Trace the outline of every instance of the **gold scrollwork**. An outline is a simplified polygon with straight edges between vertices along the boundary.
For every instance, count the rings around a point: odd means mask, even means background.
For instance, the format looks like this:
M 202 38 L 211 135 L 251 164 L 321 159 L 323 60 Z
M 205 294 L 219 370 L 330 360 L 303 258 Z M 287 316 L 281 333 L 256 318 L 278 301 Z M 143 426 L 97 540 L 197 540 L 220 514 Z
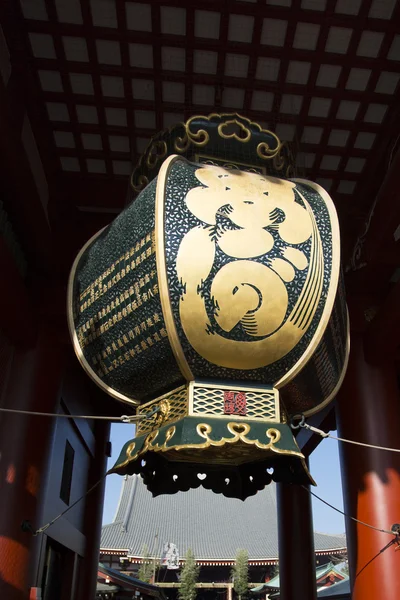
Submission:
M 218 133 L 222 138 L 227 139 L 233 138 L 242 143 L 247 143 L 251 138 L 251 133 L 250 129 L 244 126 L 241 122 L 236 119 L 232 119 L 221 123 L 218 127 Z M 244 132 L 245 136 L 243 138 L 235 132 L 229 133 L 225 133 L 223 130 L 231 125 L 237 125 L 240 131 Z
M 126 455 L 129 461 L 132 457 L 132 453 L 134 450 L 136 446 L 136 444 L 135 442 L 131 442 L 128 446 L 126 450 Z
M 200 117 L 193 117 L 185 123 L 185 135 L 182 137 L 177 137 L 174 143 L 174 147 L 177 152 L 182 153 L 186 152 L 190 146 L 192 144 L 198 147 L 202 147 L 207 145 L 209 141 L 209 134 L 205 130 L 201 129 L 196 132 L 191 132 L 190 127 L 191 121 Z
M 287 150 L 287 146 L 286 142 L 285 142 L 281 144 L 281 145 L 278 152 L 273 156 L 273 164 L 274 168 L 278 171 L 281 171 L 284 167 L 287 161 L 287 160 L 283 154 L 283 149 L 286 148 Z M 289 166 L 291 163 L 291 161 L 289 161 Z
M 234 444 L 240 441 L 247 444 L 256 446 L 257 448 L 265 450 L 271 450 L 278 453 L 283 453 L 298 454 L 291 452 L 275 448 L 274 444 L 280 440 L 281 436 L 281 432 L 275 428 L 270 428 L 265 432 L 270 441 L 266 444 L 263 443 L 256 439 L 254 440 L 247 437 L 251 429 L 250 423 L 232 422 L 227 423 L 227 430 L 234 436 L 231 438 L 227 438 L 223 437 L 217 441 L 210 438 L 210 434 L 212 433 L 212 428 L 209 424 L 203 423 L 198 424 L 196 430 L 198 434 L 206 440 L 207 446 L 223 446 L 227 443 Z M 298 455 L 302 456 L 300 452 Z
M 146 162 L 148 168 L 153 169 L 159 161 L 165 157 L 167 153 L 167 144 L 163 141 L 157 141 L 152 143 L 147 153 Z
M 167 430 L 166 435 L 165 444 L 166 444 L 171 440 L 174 435 L 176 431 L 176 427 L 174 426 L 172 426 Z
M 199 115 L 190 118 L 185 124 L 186 135 L 183 139 L 199 147 L 207 145 L 209 141 L 209 135 L 206 131 L 201 129 L 194 133 L 191 129 L 192 122 L 198 119 L 210 121 L 214 119 L 223 119 L 227 117 L 235 117 L 218 124 L 218 135 L 225 139 L 233 138 L 242 143 L 247 143 L 251 140 L 252 134 L 252 129 L 256 129 L 261 133 L 266 133 L 273 137 L 276 141 L 276 149 L 271 149 L 269 145 L 265 143 L 258 144 L 257 153 L 262 160 L 270 159 L 280 152 L 281 143 L 278 137 L 272 132 L 268 130 L 264 130 L 259 124 L 238 114 L 221 113 L 223 114 L 213 113 L 207 116 Z M 233 124 L 238 126 L 246 135 L 242 138 L 235 132 L 227 133 L 223 130 L 228 126 Z M 180 144 L 178 144 L 178 148 L 175 144 L 176 149 L 181 152 L 186 151 L 181 149 Z
M 184 134 L 176 137 L 173 143 L 174 150 L 179 154 L 184 154 L 192 144 L 197 147 L 206 147 L 210 140 L 210 134 L 204 129 L 193 130 L 193 124 L 195 120 L 211 121 L 219 120 L 218 129 L 218 135 L 224 139 L 232 138 L 242 143 L 248 143 L 251 139 L 254 131 L 268 135 L 276 141 L 275 149 L 271 148 L 269 144 L 263 142 L 258 145 L 257 150 L 258 157 L 264 160 L 272 159 L 279 153 L 282 145 L 279 139 L 273 132 L 264 129 L 257 123 L 236 113 L 212 113 L 208 116 L 202 115 L 193 116 L 184 123 L 179 124 L 184 130 Z M 142 174 L 136 178 L 136 174 L 145 166 L 150 170 L 154 169 L 157 165 L 168 153 L 167 143 L 160 138 L 176 129 L 176 124 L 174 126 L 153 137 L 150 141 L 144 153 L 140 159 L 132 174 L 130 183 L 133 190 L 138 193 L 149 183 L 149 178 Z M 227 133 L 225 129 L 230 125 L 236 125 L 245 133 L 243 138 L 236 132 Z
M 285 178 L 289 178 L 288 179 L 292 178 L 296 176 L 296 172 L 295 167 L 291 164 L 289 164 L 285 172 Z
M 278 147 L 272 150 L 268 143 L 263 142 L 259 143 L 257 147 L 257 156 L 263 160 L 267 160 L 274 159 L 274 166 L 276 169 L 276 161 L 277 157 L 280 157 L 280 153 L 282 146 L 277 137 L 278 143 Z M 283 161 L 282 157 L 281 158 Z
M 153 432 L 148 435 L 145 440 L 142 449 L 132 456 L 132 453 L 135 447 L 134 441 L 127 447 L 126 453 L 127 459 L 122 463 L 116 466 L 119 470 L 142 455 L 149 451 L 156 452 L 178 451 L 190 449 L 207 449 L 211 447 L 222 447 L 227 444 L 231 445 L 240 442 L 244 443 L 250 446 L 254 446 L 262 450 L 269 450 L 277 454 L 282 454 L 299 457 L 304 460 L 304 456 L 300 451 L 278 448 L 274 445 L 281 439 L 281 432 L 276 428 L 272 427 L 267 429 L 265 433 L 270 441 L 266 444 L 261 442 L 257 439 L 251 439 L 247 437 L 251 430 L 251 426 L 249 423 L 237 422 L 227 422 L 227 428 L 229 432 L 233 437 L 226 437 L 222 436 L 219 440 L 215 440 L 210 437 L 212 430 L 212 426 L 207 423 L 199 423 L 196 427 L 196 433 L 206 441 L 200 443 L 185 444 L 176 443 L 171 445 L 167 445 L 176 433 L 176 427 L 172 426 L 167 430 L 164 442 L 160 444 L 155 442 L 159 434 L 159 430 Z
M 131 185 L 132 189 L 136 192 L 140 192 L 141 191 L 147 186 L 149 182 L 148 178 L 144 175 L 140 175 L 138 178 L 136 186 L 133 182 L 133 175 L 132 173 L 131 180 Z
M 208 144 L 209 140 L 209 133 L 202 129 L 200 129 L 195 133 L 194 133 L 189 129 L 189 125 L 188 125 L 191 120 L 189 120 L 187 126 L 186 124 L 186 129 L 189 140 L 195 145 L 199 147 L 202 147 Z
M 168 418 L 171 408 L 169 401 L 164 399 L 159 404 L 159 412 L 156 419 L 156 423 L 159 428 Z
M 183 153 L 187 151 L 189 147 L 191 142 L 187 134 L 186 134 L 182 137 L 178 136 L 174 142 L 174 146 L 175 150 L 179 153 Z

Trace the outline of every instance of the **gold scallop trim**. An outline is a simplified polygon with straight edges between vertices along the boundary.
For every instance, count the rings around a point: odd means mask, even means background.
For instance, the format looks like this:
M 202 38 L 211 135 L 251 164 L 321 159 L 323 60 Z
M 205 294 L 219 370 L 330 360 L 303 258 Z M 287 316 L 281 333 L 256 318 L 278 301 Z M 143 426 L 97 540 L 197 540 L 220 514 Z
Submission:
M 71 269 L 68 282 L 67 297 L 67 322 L 70 335 L 75 353 L 82 367 L 92 380 L 104 391 L 109 395 L 114 398 L 125 403 L 136 406 L 141 403 L 137 400 L 126 396 L 115 390 L 103 382 L 91 367 L 83 353 L 76 333 L 73 312 L 73 294 L 74 280 L 79 263 L 83 255 L 86 251 L 106 228 L 106 226 L 90 238 L 82 248 L 76 257 Z
M 194 377 L 186 360 L 178 335 L 172 311 L 167 276 L 165 252 L 164 209 L 167 176 L 170 169 L 174 163 L 182 158 L 176 155 L 172 155 L 165 160 L 160 169 L 158 176 L 156 191 L 155 212 L 155 233 L 156 255 L 157 274 L 161 306 L 168 337 L 171 347 L 179 368 L 186 381 L 193 381 Z
M 337 214 L 332 200 L 328 193 L 319 185 L 308 180 L 293 178 L 293 182 L 307 185 L 319 193 L 325 201 L 331 223 L 332 239 L 332 260 L 331 275 L 325 305 L 318 325 L 313 337 L 306 350 L 295 364 L 281 379 L 274 383 L 274 387 L 279 389 L 285 385 L 291 380 L 303 369 L 314 353 L 324 334 L 332 312 L 336 296 L 340 272 L 340 232 Z M 317 412 L 321 409 L 322 405 L 318 405 L 313 412 Z
M 177 451 L 189 449 L 196 449 L 203 450 L 212 447 L 223 447 L 228 444 L 234 444 L 241 442 L 251 446 L 255 446 L 259 449 L 264 450 L 269 450 L 277 454 L 294 456 L 301 459 L 304 466 L 305 460 L 304 454 L 300 451 L 287 450 L 276 448 L 274 444 L 279 441 L 281 437 L 281 433 L 278 429 L 271 427 L 266 430 L 266 435 L 270 440 L 266 445 L 256 439 L 251 441 L 247 436 L 251 429 L 251 425 L 247 423 L 235 422 L 228 422 L 227 429 L 234 436 L 230 438 L 223 437 L 219 440 L 213 440 L 208 436 L 212 431 L 212 426 L 206 423 L 199 423 L 196 427 L 197 434 L 204 438 L 205 442 L 197 444 L 183 444 L 167 446 L 168 442 L 172 439 L 176 432 L 176 427 L 172 426 L 167 430 L 165 440 L 161 445 L 156 441 L 159 434 L 159 430 L 152 432 L 148 434 L 141 449 L 135 454 L 131 456 L 137 444 L 134 441 L 129 444 L 126 450 L 127 459 L 122 463 L 118 464 L 117 467 L 119 469 L 136 460 L 147 452 L 160 452 Z M 311 480 L 313 481 L 311 475 L 309 475 Z

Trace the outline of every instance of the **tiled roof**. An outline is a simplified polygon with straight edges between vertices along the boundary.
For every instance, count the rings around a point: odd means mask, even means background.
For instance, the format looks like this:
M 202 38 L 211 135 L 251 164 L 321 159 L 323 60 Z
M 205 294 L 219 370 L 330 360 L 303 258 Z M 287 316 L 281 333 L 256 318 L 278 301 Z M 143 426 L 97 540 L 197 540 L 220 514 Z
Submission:
M 110 579 L 112 583 L 116 584 L 116 591 L 123 589 L 140 591 L 145 594 L 158 597 L 163 600 L 165 600 L 165 594 L 158 586 L 144 582 L 131 576 L 128 576 L 114 569 L 107 567 L 103 564 L 99 562 L 98 571 L 98 576 L 103 576 Z M 101 590 L 110 592 L 114 590 L 109 586 Z M 101 584 L 97 582 L 97 591 L 99 591 Z
M 153 498 L 138 475 L 124 478 L 122 493 L 114 522 L 103 527 L 101 541 L 101 549 L 126 549 L 133 557 L 140 557 L 145 543 L 148 547 L 151 554 L 160 555 L 164 542 L 172 542 L 176 544 L 182 558 L 190 546 L 198 560 L 234 560 L 237 549 L 244 548 L 248 550 L 250 560 L 273 560 L 278 558 L 278 543 L 276 499 L 276 491 L 275 484 L 271 484 L 262 491 L 243 502 L 210 492 L 202 487 L 185 492 Z M 315 546 L 316 552 L 336 551 L 347 547 L 344 535 L 331 535 L 315 532 Z
M 346 577 L 346 579 L 331 586 L 320 589 L 317 594 L 317 598 L 337 599 L 350 600 L 350 579 Z
M 317 582 L 331 573 L 335 574 L 338 578 L 348 578 L 344 574 L 337 570 L 332 562 L 316 567 L 316 574 L 315 572 Z M 280 573 L 273 578 L 266 583 L 260 585 L 252 589 L 251 592 L 256 593 L 265 592 L 273 589 L 280 590 Z

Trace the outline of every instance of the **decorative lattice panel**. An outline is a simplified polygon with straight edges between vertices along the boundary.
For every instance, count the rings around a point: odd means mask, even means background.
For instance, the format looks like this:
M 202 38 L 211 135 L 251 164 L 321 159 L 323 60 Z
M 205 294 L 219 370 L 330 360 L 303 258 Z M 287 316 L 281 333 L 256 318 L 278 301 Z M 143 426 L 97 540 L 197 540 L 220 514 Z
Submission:
M 184 386 L 141 406 L 140 415 L 148 415 L 148 417 L 139 422 L 137 429 L 137 435 L 141 435 L 150 432 L 159 427 L 168 423 L 173 422 L 183 417 L 187 414 L 188 400 L 188 389 Z
M 193 391 L 193 415 L 215 415 L 224 416 L 227 414 L 226 409 L 226 404 L 227 394 L 240 395 L 245 398 L 245 403 L 246 407 L 245 412 L 237 413 L 250 418 L 275 421 L 279 419 L 279 408 L 277 396 L 278 392 L 274 390 L 244 390 L 240 388 L 231 390 L 225 387 L 223 388 L 200 386 L 195 385 Z

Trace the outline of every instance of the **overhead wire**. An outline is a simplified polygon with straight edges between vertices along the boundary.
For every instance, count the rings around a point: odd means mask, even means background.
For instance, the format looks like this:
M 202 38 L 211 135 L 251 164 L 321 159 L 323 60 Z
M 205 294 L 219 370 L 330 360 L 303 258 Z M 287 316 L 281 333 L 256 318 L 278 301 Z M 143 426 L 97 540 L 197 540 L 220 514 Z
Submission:
M 121 421 L 124 423 L 130 423 L 140 421 L 149 418 L 159 411 L 159 407 L 149 413 L 133 415 L 110 416 L 90 415 L 74 415 L 63 413 L 58 413 L 40 412 L 6 408 L 0 407 L 0 412 L 20 414 L 35 416 L 39 416 L 61 418 L 76 419 L 99 420 L 105 420 L 115 422 Z
M 360 446 L 374 449 L 400 453 L 400 449 L 373 444 L 357 441 L 335 436 L 328 432 L 324 432 L 324 431 L 306 423 L 304 415 L 294 415 L 291 420 L 290 424 L 292 429 L 296 429 L 303 428 L 311 431 L 319 435 L 323 438 L 330 438 L 342 442 Z M 296 419 L 301 419 L 297 424 L 295 421 Z
M 9 409 L 0 407 L 0 412 L 20 414 L 24 414 L 32 416 L 40 416 L 61 418 L 80 419 L 93 419 L 113 421 L 120 421 L 127 423 L 138 421 L 149 418 L 158 412 L 158 408 L 146 414 L 132 415 L 121 415 L 120 417 L 92 415 L 73 415 L 62 413 L 53 413 L 28 411 L 17 409 Z M 387 447 L 350 440 L 332 435 L 306 423 L 304 415 L 294 415 L 291 420 L 291 425 L 292 429 L 305 428 L 325 438 L 329 437 L 338 441 L 381 450 L 396 452 L 400 452 L 400 449 Z M 395 539 L 390 542 L 380 553 L 392 544 L 396 542 L 400 545 L 399 536 L 399 532 L 385 529 L 379 528 L 356 518 L 348 514 L 334 506 L 313 492 L 306 486 L 302 485 L 301 487 L 318 500 L 337 512 L 350 519 L 364 526 L 383 533 L 394 535 Z M 52 525 L 90 493 L 107 477 L 108 473 L 106 473 L 83 495 L 48 523 L 33 532 L 35 536 L 42 533 Z M 300 421 L 296 424 L 294 420 L 300 418 Z
M 104 474 L 98 481 L 87 490 L 85 494 L 84 494 L 76 500 L 64 510 L 60 513 L 54 518 L 50 521 L 41 527 L 34 531 L 33 536 L 36 536 L 45 531 L 70 510 L 75 506 L 83 499 L 87 496 L 98 486 L 103 482 L 109 473 Z
M 339 509 L 320 497 L 309 489 L 306 485 L 301 485 L 301 487 L 307 491 L 307 492 L 332 509 L 346 517 L 366 527 L 370 528 L 379 532 L 389 534 L 398 537 L 398 532 L 390 530 L 384 529 L 379 528 L 356 518 L 350 515 Z

